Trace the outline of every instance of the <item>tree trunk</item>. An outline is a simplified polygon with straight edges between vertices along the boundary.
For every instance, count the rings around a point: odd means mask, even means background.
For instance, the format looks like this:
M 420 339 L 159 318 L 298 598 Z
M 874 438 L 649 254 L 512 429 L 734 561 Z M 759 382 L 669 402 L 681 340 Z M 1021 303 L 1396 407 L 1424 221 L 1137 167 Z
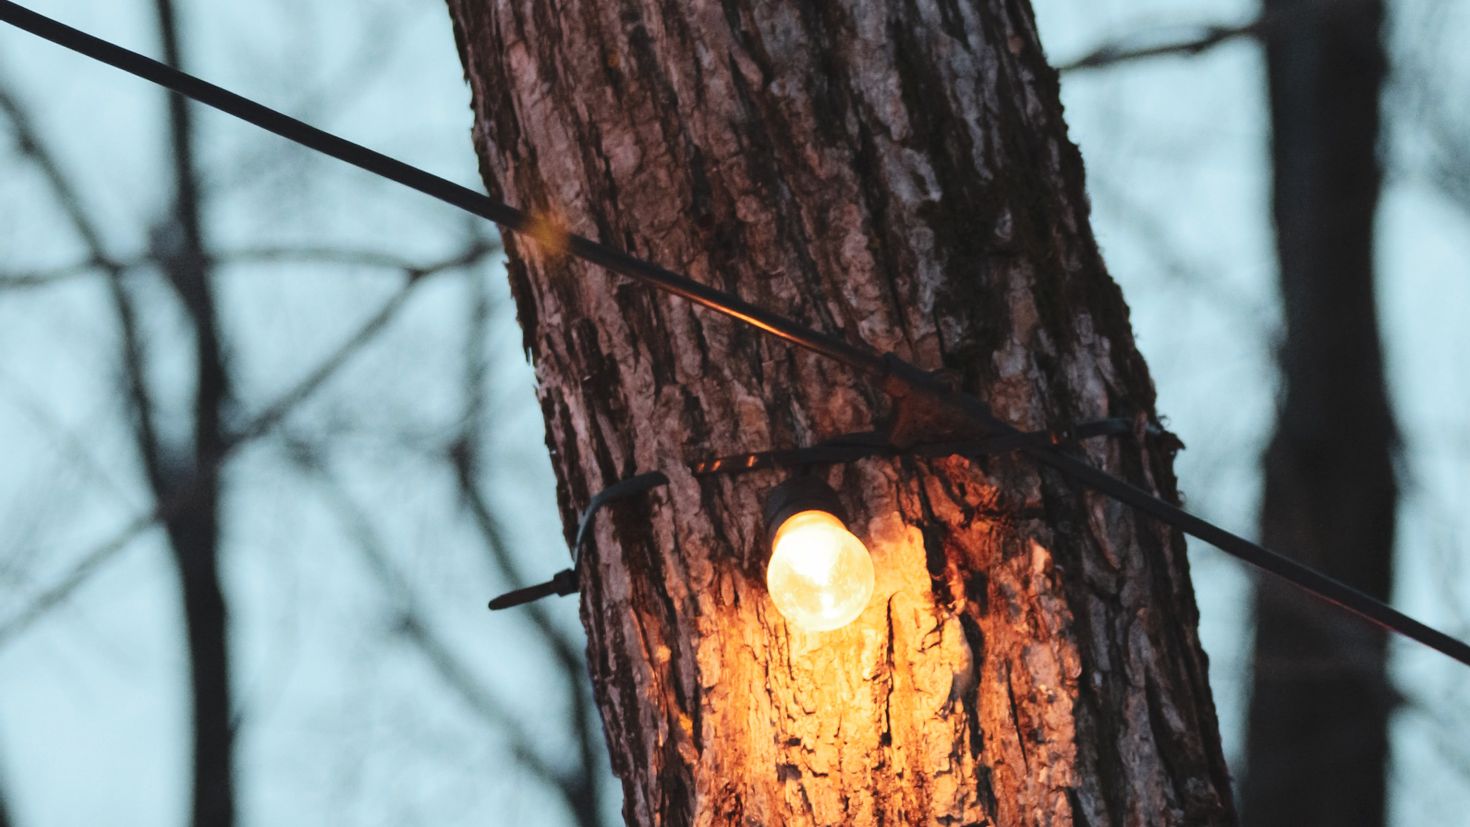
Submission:
M 163 219 L 153 239 L 162 270 L 188 314 L 195 345 L 195 375 L 191 446 L 164 446 L 155 436 L 143 442 L 156 455 L 147 463 L 158 502 L 178 501 L 182 506 L 164 519 L 177 572 L 189 648 L 193 731 L 192 824 L 196 827 L 231 827 L 235 821 L 234 762 L 234 730 L 228 644 L 228 613 L 219 573 L 221 484 L 218 470 L 227 450 L 223 416 L 229 385 L 215 304 L 204 226 L 204 206 L 198 186 L 190 105 L 180 95 L 170 95 L 168 119 L 175 194 L 172 214 Z M 174 0 L 156 0 L 155 7 L 166 63 L 176 68 L 184 68 Z
M 1274 206 L 1286 327 L 1282 352 L 1283 399 L 1266 462 L 1262 533 L 1266 546 L 1294 551 L 1304 563 L 1383 600 L 1389 598 L 1397 493 L 1392 462 L 1397 439 L 1386 391 L 1374 302 L 1373 232 L 1381 175 L 1377 153 L 1380 91 L 1386 67 L 1379 32 L 1383 9 L 1377 0 L 1356 0 L 1330 7 L 1266 42 L 1273 128 Z M 1380 630 L 1333 614 L 1278 583 L 1263 582 L 1257 590 L 1255 661 L 1243 809 L 1249 825 L 1378 824 L 1384 821 L 1387 722 L 1393 698 L 1385 671 L 1385 636 Z M 1302 2 L 1273 0 L 1268 11 Z
M 989 461 L 873 459 L 830 470 L 856 531 L 873 551 L 879 586 L 866 612 L 848 628 L 816 635 L 788 627 L 766 597 L 761 499 L 780 474 L 695 480 L 681 463 L 724 453 L 800 444 L 876 426 L 887 409 L 881 393 L 844 369 L 530 243 L 509 240 L 509 275 L 533 359 L 567 528 L 595 490 L 637 470 L 665 469 L 672 485 L 610 511 L 580 572 L 592 675 L 629 823 L 647 824 L 1220 824 L 1234 819 L 1181 537 L 1016 456 Z M 1122 296 L 1105 271 L 1089 228 L 1080 157 L 1065 135 L 1055 74 L 1045 62 L 1028 5 L 1007 0 L 799 3 L 449 0 L 474 100 L 476 144 L 489 190 L 595 237 L 830 331 L 953 375 L 1013 425 L 1041 429 L 1109 415 L 1133 418 L 1137 436 L 1089 444 L 1090 460 L 1173 499 L 1172 438 L 1145 433 L 1155 421 L 1152 384 L 1133 341 Z

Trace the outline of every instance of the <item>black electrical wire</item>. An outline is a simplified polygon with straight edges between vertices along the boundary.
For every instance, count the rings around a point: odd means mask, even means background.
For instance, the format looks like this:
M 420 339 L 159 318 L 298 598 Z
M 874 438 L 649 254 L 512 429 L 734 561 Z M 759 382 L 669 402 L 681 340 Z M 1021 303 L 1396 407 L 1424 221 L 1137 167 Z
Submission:
M 871 431 L 841 435 L 811 446 L 731 455 L 689 463 L 688 469 L 695 477 L 726 476 L 777 468 L 804 468 L 809 466 L 846 464 L 868 458 L 910 455 L 927 457 L 958 456 L 973 457 L 1018 450 L 1020 439 L 1010 436 L 987 437 L 980 440 L 950 441 L 917 444 L 905 450 L 896 448 L 885 433 Z M 596 515 L 603 507 L 670 483 L 667 475 L 659 471 L 650 471 L 617 481 L 595 494 L 580 514 L 575 538 L 570 548 L 572 567 L 558 572 L 548 581 L 508 592 L 490 600 L 490 610 L 504 610 L 555 595 L 566 596 L 580 590 L 578 567 Z M 1131 433 L 1131 422 L 1115 418 L 1086 422 L 1068 429 L 1063 433 L 1033 432 L 1020 435 L 1021 439 L 1051 443 Z
M 1061 432 L 1040 431 L 1003 434 L 972 439 L 921 442 L 904 448 L 897 447 L 886 434 L 876 431 L 845 434 L 810 446 L 733 454 L 690 463 L 689 469 L 694 476 L 730 475 L 776 468 L 795 468 L 808 466 L 845 464 L 872 457 L 916 456 L 930 458 L 951 456 L 976 457 L 1016 451 L 1028 443 L 1040 446 L 1058 445 L 1096 437 L 1125 435 L 1132 432 L 1132 421 L 1120 417 L 1083 422 Z
M 9 0 L 0 0 L 0 19 L 20 29 L 210 106 L 289 140 L 404 185 L 493 222 L 521 236 L 534 232 L 536 222 L 531 215 L 453 182 L 317 128 L 199 78 L 25 8 Z M 786 340 L 869 373 L 882 373 L 882 358 L 835 337 L 811 330 L 790 320 L 678 274 L 581 236 L 568 234 L 560 240 L 571 255 L 694 302 Z
M 534 234 L 536 222 L 526 212 L 327 132 L 152 59 L 66 25 L 7 0 L 0 0 L 0 20 L 61 46 L 144 79 L 312 149 L 404 185 L 496 223 L 515 234 Z M 1019 437 L 1023 432 L 996 419 L 983 402 L 949 388 L 911 364 L 816 331 L 729 294 L 581 236 L 567 234 L 562 240 L 568 254 L 701 305 L 881 380 L 884 391 L 898 399 L 920 397 L 952 420 L 962 420 L 978 435 Z M 1355 614 L 1470 666 L 1470 645 L 1413 619 L 1370 596 L 1204 520 L 1052 446 L 1021 440 L 1020 451 L 1075 480 L 1298 586 Z
M 599 511 L 609 503 L 635 496 L 652 489 L 669 483 L 668 477 L 660 471 L 652 471 L 621 480 L 596 493 L 581 514 L 575 538 L 571 549 L 572 561 L 575 566 L 579 562 L 582 549 L 590 533 L 594 518 Z
M 577 531 L 571 547 L 572 567 L 557 572 L 549 581 L 513 590 L 489 600 L 488 608 L 493 611 L 503 610 L 555 595 L 567 596 L 580 590 L 580 578 L 577 570 L 583 547 L 589 537 L 594 518 L 600 510 L 611 503 L 632 497 L 669 483 L 668 477 L 660 471 L 652 471 L 625 478 L 603 489 L 593 496 L 580 515 Z

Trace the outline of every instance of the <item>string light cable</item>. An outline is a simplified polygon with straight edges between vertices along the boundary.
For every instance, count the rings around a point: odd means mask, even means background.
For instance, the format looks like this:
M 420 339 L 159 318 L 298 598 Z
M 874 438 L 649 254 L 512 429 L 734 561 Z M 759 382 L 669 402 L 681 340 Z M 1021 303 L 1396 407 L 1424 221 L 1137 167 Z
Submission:
M 1470 666 L 1470 645 L 1416 620 L 1366 594 L 1196 516 L 1077 457 L 1050 440 L 1035 439 L 996 418 L 982 401 L 949 386 L 938 378 L 901 359 L 811 329 L 785 317 L 621 251 L 572 233 L 561 239 L 565 253 L 699 305 L 867 375 L 893 400 L 895 416 L 887 450 L 907 451 L 919 444 L 950 441 L 1008 440 L 1017 451 L 1083 485 L 1108 496 L 1369 621 Z M 310 125 L 189 74 L 5 0 L 0 0 L 0 20 L 24 31 L 158 85 L 326 155 L 401 184 L 500 225 L 505 231 L 534 238 L 537 222 L 524 211 Z M 565 579 L 558 588 L 572 589 L 576 584 Z
M 816 466 L 845 464 L 872 457 L 894 458 L 900 456 L 938 457 L 963 456 L 971 458 L 1017 450 L 1023 441 L 1040 440 L 1056 444 L 1100 436 L 1130 434 L 1134 424 L 1127 419 L 1111 418 L 1084 423 L 1062 432 L 1030 432 L 979 439 L 920 443 L 903 450 L 895 446 L 889 433 L 875 431 L 846 434 L 808 447 L 737 454 L 690 463 L 687 468 L 696 477 L 726 476 L 772 469 L 805 471 Z M 580 515 L 574 541 L 570 547 L 572 567 L 558 572 L 547 582 L 513 590 L 489 601 L 490 610 L 503 610 L 554 595 L 566 596 L 579 590 L 578 567 L 597 513 L 610 504 L 640 495 L 670 482 L 667 475 L 658 470 L 620 480 L 594 495 Z M 767 514 L 768 529 L 779 528 L 781 514 Z

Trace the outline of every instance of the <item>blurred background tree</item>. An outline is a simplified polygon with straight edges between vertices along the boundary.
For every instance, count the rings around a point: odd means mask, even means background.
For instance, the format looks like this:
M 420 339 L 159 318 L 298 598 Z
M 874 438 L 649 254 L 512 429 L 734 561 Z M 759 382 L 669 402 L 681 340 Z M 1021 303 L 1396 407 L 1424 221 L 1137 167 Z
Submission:
M 1375 230 L 1382 176 L 1379 151 L 1380 97 L 1387 69 L 1382 40 L 1383 3 L 1372 0 L 1268 0 L 1263 15 L 1278 22 L 1264 34 L 1271 126 L 1273 208 L 1283 320 L 1278 359 L 1281 388 L 1275 429 L 1265 456 L 1260 524 L 1263 541 L 1381 600 L 1392 598 L 1392 560 L 1398 503 L 1397 436 L 1384 373 L 1375 286 Z M 1261 578 L 1255 586 L 1256 624 L 1241 820 L 1249 825 L 1383 824 L 1389 717 L 1396 702 L 1387 673 L 1385 632 L 1323 611 L 1280 583 Z
M 304 821 L 375 820 L 439 821 L 452 790 L 468 813 L 529 808 L 539 816 L 584 825 L 604 823 L 604 766 L 572 606 L 539 606 L 490 626 L 482 604 L 560 542 L 552 519 L 520 516 L 550 484 L 534 413 L 503 399 L 530 394 L 497 276 L 494 230 L 374 181 L 354 178 L 308 154 L 93 67 L 78 67 L 37 43 L 6 47 L 0 101 L 9 154 L 0 291 L 7 353 L 48 354 L 4 364 L 5 432 L 18 462 L 6 465 L 5 611 L 0 620 L 9 677 L 3 694 L 39 693 L 16 727 L 26 762 L 18 765 L 19 820 L 164 820 L 186 801 L 194 825 L 281 820 L 275 802 Z M 464 110 L 446 16 L 432 4 L 382 3 L 356 8 L 350 25 L 329 20 L 344 9 L 278 7 L 276 23 L 198 19 L 203 8 L 159 0 L 132 10 L 110 30 L 106 15 L 88 20 L 106 35 L 147 45 L 167 63 L 240 82 L 308 119 L 344 127 L 376 121 L 370 95 L 386 86 L 411 103 L 416 75 L 395 87 L 384 80 L 422 57 L 395 41 L 443 49 L 441 95 L 397 115 L 396 151 L 431 166 L 459 157 L 456 172 L 469 172 L 466 129 L 443 126 Z M 208 38 L 243 30 L 286 36 L 277 54 L 242 54 L 240 41 L 216 51 Z M 41 791 L 28 773 L 49 766 L 95 793 L 79 798 Z M 99 85 L 71 97 L 54 80 L 76 73 Z M 145 560 L 162 550 L 171 578 Z
M 7 30 L 0 36 L 0 599 L 0 824 L 183 823 L 218 794 L 241 823 L 613 823 L 619 806 L 590 709 L 574 602 L 503 616 L 483 613 L 486 597 L 560 569 L 565 552 L 536 408 L 492 234 L 442 207 L 211 114 L 180 115 L 158 91 Z M 1069 123 L 1086 159 L 1099 239 L 1126 295 L 1173 427 L 1189 445 L 1178 466 L 1190 506 L 1238 530 L 1258 522 L 1265 451 L 1288 386 L 1275 366 L 1291 335 L 1280 302 L 1272 205 L 1272 119 L 1261 9 L 1245 2 L 1039 0 L 1043 42 L 1056 63 L 1074 62 L 1107 43 L 1130 47 L 1210 40 L 1209 48 L 1106 61 L 1063 77 Z M 1400 427 L 1393 597 L 1396 605 L 1465 637 L 1470 487 L 1470 379 L 1462 365 L 1470 346 L 1470 113 L 1469 3 L 1392 0 L 1383 30 L 1388 69 L 1376 158 L 1383 166 L 1372 253 L 1388 395 Z M 276 0 L 233 9 L 174 0 L 175 54 L 192 71 L 358 140 L 476 187 L 467 101 L 444 6 L 435 0 Z M 1470 800 L 1469 691 L 1457 666 L 1396 643 L 1388 647 L 1389 823 L 1454 823 Z M 1191 556 L 1228 753 L 1239 779 L 1264 777 L 1245 751 L 1252 668 L 1251 576 L 1197 543 Z M 38 10 L 163 58 L 164 3 L 36 2 Z M 193 565 L 212 559 L 220 599 L 217 623 L 183 610 L 211 586 Z M 182 485 L 202 479 L 207 497 L 175 495 Z M 202 679 L 233 690 L 232 696 L 192 690 Z M 1330 609 L 1301 608 L 1329 624 Z

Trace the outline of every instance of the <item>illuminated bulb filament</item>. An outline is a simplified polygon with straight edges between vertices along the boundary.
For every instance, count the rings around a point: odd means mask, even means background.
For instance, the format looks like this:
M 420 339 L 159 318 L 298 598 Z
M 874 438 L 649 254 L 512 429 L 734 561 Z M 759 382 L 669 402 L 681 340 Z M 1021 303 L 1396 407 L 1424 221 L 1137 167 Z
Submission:
M 874 567 L 866 547 L 835 515 L 822 510 L 805 510 L 792 515 L 779 526 L 772 543 L 772 553 L 767 572 L 768 591 L 781 614 L 795 626 L 810 632 L 828 631 L 847 625 L 859 616 L 868 604 L 874 589 Z

